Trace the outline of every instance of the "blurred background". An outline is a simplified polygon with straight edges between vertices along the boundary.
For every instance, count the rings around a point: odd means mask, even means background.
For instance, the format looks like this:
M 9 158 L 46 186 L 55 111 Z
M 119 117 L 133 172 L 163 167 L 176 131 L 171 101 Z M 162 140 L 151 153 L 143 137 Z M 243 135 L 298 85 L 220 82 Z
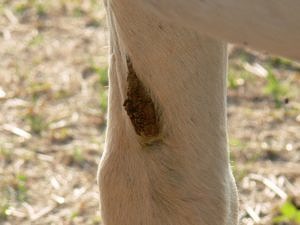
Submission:
M 0 0 L 0 225 L 68 225 L 79 224 L 92 225 L 101 224 L 98 201 L 98 192 L 96 182 L 97 167 L 103 148 L 106 123 L 107 95 L 108 84 L 107 75 L 108 30 L 102 1 L 97 0 Z M 228 108 L 229 136 L 232 164 L 240 193 L 241 225 L 268 224 L 289 225 L 300 224 L 300 64 L 286 59 L 269 56 L 236 46 L 229 46 L 230 64 L 228 78 Z

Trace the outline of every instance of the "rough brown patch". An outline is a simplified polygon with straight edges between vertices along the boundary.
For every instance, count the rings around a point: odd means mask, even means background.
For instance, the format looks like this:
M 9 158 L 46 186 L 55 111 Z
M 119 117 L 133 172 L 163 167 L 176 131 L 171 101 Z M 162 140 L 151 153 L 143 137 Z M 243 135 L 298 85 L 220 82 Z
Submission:
M 127 94 L 127 98 L 124 103 L 124 106 L 137 134 L 143 137 L 154 137 L 158 136 L 159 132 L 159 122 L 158 118 L 153 101 L 147 92 L 145 88 L 141 82 L 138 78 L 134 69 L 131 61 L 129 57 L 127 57 L 128 76 L 127 79 L 128 85 Z

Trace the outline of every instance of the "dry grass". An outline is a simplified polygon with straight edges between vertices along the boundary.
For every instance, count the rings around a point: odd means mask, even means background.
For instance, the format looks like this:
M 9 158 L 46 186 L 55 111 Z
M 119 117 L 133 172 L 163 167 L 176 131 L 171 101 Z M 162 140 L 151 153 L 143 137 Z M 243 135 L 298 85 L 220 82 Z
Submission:
M 107 62 L 107 30 L 105 26 L 105 13 L 101 4 L 94 0 L 55 0 L 49 1 L 27 0 L 0 0 L 0 173 L 0 225 L 50 224 L 101 224 L 98 206 L 98 197 L 96 179 L 97 164 L 101 155 L 104 140 L 107 82 L 106 74 Z M 231 46 L 231 63 L 229 78 L 228 106 L 230 142 L 235 173 L 240 191 L 242 225 L 261 224 L 273 224 L 273 219 L 280 214 L 280 207 L 287 202 L 286 198 L 292 199 L 291 208 L 300 208 L 300 145 L 299 141 L 300 135 L 300 68 L 298 64 L 277 58 L 271 58 Z M 269 70 L 268 78 L 264 77 L 267 72 L 254 63 L 258 63 Z M 291 217 L 286 224 L 296 224 Z M 279 79 L 274 80 L 272 73 Z

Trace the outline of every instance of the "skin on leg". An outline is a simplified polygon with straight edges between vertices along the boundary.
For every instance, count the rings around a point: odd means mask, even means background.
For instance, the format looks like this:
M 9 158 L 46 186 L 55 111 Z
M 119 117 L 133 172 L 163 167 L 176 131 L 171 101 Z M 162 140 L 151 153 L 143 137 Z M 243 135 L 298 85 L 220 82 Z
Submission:
M 145 10 L 154 12 L 161 19 L 190 28 L 218 39 L 241 44 L 263 51 L 288 57 L 300 61 L 300 56 L 300 1 L 296 0 L 286 0 L 282 1 L 274 0 L 254 0 L 250 1 L 244 0 L 139 0 L 135 2 Z
M 144 10 L 130 0 L 107 1 L 110 32 L 110 59 L 109 80 L 110 84 L 108 112 L 108 125 L 105 150 L 100 163 L 98 176 L 99 182 L 102 218 L 105 225 L 237 225 L 237 197 L 235 184 L 229 164 L 227 145 L 226 116 L 226 81 L 227 59 L 226 44 L 179 25 L 173 25 L 160 19 L 150 12 Z

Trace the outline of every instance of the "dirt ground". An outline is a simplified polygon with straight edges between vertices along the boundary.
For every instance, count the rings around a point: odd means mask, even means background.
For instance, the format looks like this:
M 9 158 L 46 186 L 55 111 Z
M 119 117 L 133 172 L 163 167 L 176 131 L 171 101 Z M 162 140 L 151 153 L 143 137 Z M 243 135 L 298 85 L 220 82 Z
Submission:
M 106 26 L 104 6 L 96 0 L 0 0 L 0 225 L 63 225 L 84 224 L 91 225 L 102 224 L 99 211 L 96 175 L 97 167 L 103 148 L 106 123 L 107 71 L 108 31 Z M 266 55 L 234 46 L 230 46 L 230 65 L 228 79 L 228 124 L 232 163 L 240 194 L 240 217 L 241 225 L 267 224 L 300 224 L 300 64 L 288 60 Z

